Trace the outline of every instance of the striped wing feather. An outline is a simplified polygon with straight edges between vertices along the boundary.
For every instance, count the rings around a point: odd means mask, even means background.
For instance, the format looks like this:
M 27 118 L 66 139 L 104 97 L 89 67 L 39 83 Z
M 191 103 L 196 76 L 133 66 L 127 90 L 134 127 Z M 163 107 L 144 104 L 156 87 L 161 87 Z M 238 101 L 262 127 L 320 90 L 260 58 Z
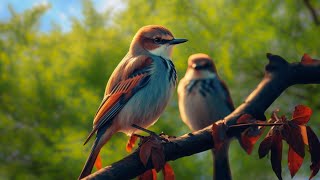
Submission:
M 102 127 L 112 120 L 119 112 L 128 101 L 134 94 L 148 83 L 150 76 L 151 72 L 152 62 L 150 58 L 142 57 L 134 59 L 133 58 L 132 62 L 126 64 L 126 68 L 126 72 L 130 72 L 130 74 L 122 74 L 120 75 L 126 79 L 119 80 L 114 86 L 109 94 L 106 94 L 99 107 L 96 113 L 93 123 L 93 130 L 91 131 L 84 144 L 86 144 L 90 139 L 95 132 Z M 113 76 L 117 76 L 116 72 Z

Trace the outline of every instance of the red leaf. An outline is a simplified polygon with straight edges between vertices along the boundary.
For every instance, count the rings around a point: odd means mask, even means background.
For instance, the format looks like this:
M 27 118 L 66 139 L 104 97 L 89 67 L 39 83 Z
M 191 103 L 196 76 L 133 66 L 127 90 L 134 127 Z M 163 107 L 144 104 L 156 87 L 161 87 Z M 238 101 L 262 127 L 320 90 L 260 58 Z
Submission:
M 151 143 L 149 143 L 148 141 L 146 142 L 143 144 L 142 144 L 139 152 L 139 156 L 141 161 L 144 165 L 145 166 L 146 166 L 148 161 L 151 154 L 152 147 Z
M 157 172 L 162 169 L 165 163 L 165 159 L 163 146 L 160 139 L 157 138 L 153 136 L 149 136 L 148 138 L 141 146 L 139 154 L 141 162 L 146 166 L 151 155 L 151 157 L 153 165 Z
M 251 122 L 250 120 L 254 120 L 255 119 L 251 116 L 253 115 L 248 114 L 244 114 L 240 116 L 241 117 L 237 119 L 237 124 L 243 124 Z
M 251 142 L 249 137 L 244 134 L 241 134 L 241 141 L 240 143 L 242 147 L 247 153 L 248 154 L 250 155 L 252 152 L 254 143 L 253 145 L 252 142 Z
M 157 180 L 157 175 L 155 169 L 151 169 L 149 170 L 148 170 L 138 177 L 138 180 Z
M 254 135 L 249 135 L 251 130 L 253 130 L 251 129 L 255 127 L 252 127 L 251 127 L 245 131 L 245 132 L 241 134 L 241 145 L 249 155 L 252 153 L 253 148 L 255 144 L 258 140 L 262 134 L 263 132 L 263 128 L 261 129 L 257 129 L 257 126 L 256 128 L 255 126 L 256 130 L 259 131 L 259 134 L 252 136 Z
M 164 166 L 166 162 L 165 159 L 163 146 L 162 145 L 156 148 L 153 147 L 152 150 L 152 162 L 154 167 L 157 172 L 159 172 Z
M 281 172 L 281 168 L 282 152 L 282 139 L 281 134 L 277 133 L 276 132 L 273 136 L 273 142 L 271 148 L 271 160 L 272 168 L 275 173 L 277 176 L 279 180 L 282 180 Z
M 240 144 L 245 151 L 250 155 L 252 152 L 254 145 L 258 140 L 262 134 L 264 128 L 259 128 L 256 126 L 254 127 L 250 127 L 244 131 L 241 135 Z M 248 114 L 244 114 L 238 118 L 237 123 L 238 124 L 259 123 L 261 121 L 256 120 L 252 115 Z
M 94 164 L 98 171 L 99 170 L 102 168 L 102 160 L 100 154 L 101 153 L 99 153 L 96 159 L 95 164 Z
M 305 53 L 302 58 L 301 61 L 302 64 L 312 64 L 314 61 L 309 55 Z
M 299 128 L 300 126 L 300 130 L 303 141 L 305 145 L 310 145 L 308 143 L 308 139 L 306 127 L 305 125 L 300 125 Z
M 299 155 L 289 146 L 288 159 L 288 167 L 290 171 L 291 177 L 293 178 L 298 170 L 299 170 L 301 166 L 303 161 L 303 157 L 302 157 Z
M 266 156 L 270 150 L 272 145 L 273 139 L 273 137 L 271 136 L 267 136 L 260 144 L 258 152 L 259 152 L 259 157 L 260 159 Z
M 283 125 L 283 129 L 282 127 L 281 132 L 282 135 L 284 140 L 292 147 L 294 151 L 300 155 L 302 157 L 304 157 L 305 156 L 305 152 L 303 138 L 301 134 L 301 132 L 300 127 L 291 121 L 288 121 L 288 123 Z
M 302 105 L 297 105 L 299 106 L 296 106 L 294 111 L 293 114 L 292 121 L 296 123 L 298 125 L 304 125 L 309 121 L 312 114 L 312 109 L 306 106 Z
M 214 143 L 214 148 L 218 150 L 219 149 L 221 148 L 227 135 L 226 134 L 226 125 L 222 122 L 224 121 L 220 121 L 213 123 L 212 128 L 212 135 Z
M 131 152 L 133 147 L 134 147 L 136 140 L 137 142 L 138 137 L 134 135 L 131 135 L 129 140 L 128 141 L 126 146 L 126 150 L 127 152 Z
M 312 164 L 311 164 L 310 168 L 312 172 L 310 179 L 315 176 L 318 172 L 320 167 L 320 143 L 318 138 L 311 128 L 308 126 L 306 127 L 307 131 L 308 141 L 309 147 L 309 151 L 311 156 L 311 160 Z
M 309 180 L 310 180 L 315 176 L 316 176 L 319 171 L 320 167 L 320 163 L 316 164 L 312 164 L 310 167 L 310 168 L 312 171 L 311 176 L 310 174 Z
M 163 169 L 162 168 L 163 177 L 164 175 L 164 180 L 175 180 L 175 177 L 174 172 L 172 168 L 169 163 L 166 163 Z

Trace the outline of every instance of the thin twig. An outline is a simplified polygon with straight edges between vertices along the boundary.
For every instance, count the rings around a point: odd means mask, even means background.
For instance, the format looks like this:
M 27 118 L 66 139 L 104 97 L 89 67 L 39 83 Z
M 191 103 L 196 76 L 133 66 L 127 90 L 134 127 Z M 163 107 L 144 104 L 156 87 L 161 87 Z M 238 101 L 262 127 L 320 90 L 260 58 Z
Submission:
M 135 124 L 130 125 L 135 128 L 150 134 L 151 135 L 158 135 L 156 133 L 147 129 L 141 127 Z
M 246 124 L 242 124 L 230 125 L 229 128 L 241 127 L 248 126 L 271 126 L 284 125 L 284 123 L 244 123 Z
M 138 134 L 137 134 L 133 134 L 131 135 L 139 138 L 143 138 L 146 137 Z

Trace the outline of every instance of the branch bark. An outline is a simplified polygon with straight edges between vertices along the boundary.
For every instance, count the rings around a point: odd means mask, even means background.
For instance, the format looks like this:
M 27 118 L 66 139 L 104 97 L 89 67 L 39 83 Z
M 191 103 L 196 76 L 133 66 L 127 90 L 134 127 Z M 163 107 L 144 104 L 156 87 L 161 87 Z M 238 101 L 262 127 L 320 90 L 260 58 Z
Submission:
M 318 18 L 317 13 L 313 6 L 311 4 L 309 0 L 304 0 L 305 5 L 306 5 L 310 12 L 314 22 L 316 25 L 320 25 L 320 20 Z
M 320 84 L 320 61 L 316 60 L 312 60 L 312 62 L 305 62 L 289 63 L 281 57 L 276 55 L 268 54 L 269 63 L 265 68 L 265 76 L 256 88 L 238 108 L 223 120 L 226 125 L 229 126 L 237 124 L 237 119 L 244 114 L 250 114 L 257 119 L 261 120 L 265 120 L 264 112 L 281 94 L 287 88 L 295 84 Z M 196 132 L 190 133 L 174 139 L 169 142 L 163 143 L 165 152 L 166 161 L 175 160 L 182 157 L 191 155 L 214 148 L 214 142 L 212 136 L 212 132 L 211 125 L 205 128 Z M 91 180 L 92 179 L 131 179 L 141 174 L 147 170 L 152 168 L 152 164 L 150 160 L 146 167 L 141 163 L 139 156 L 139 148 L 137 150 L 123 159 L 92 174 L 83 179 Z M 230 128 L 227 130 L 228 140 L 239 135 L 245 130 L 245 126 L 244 128 Z

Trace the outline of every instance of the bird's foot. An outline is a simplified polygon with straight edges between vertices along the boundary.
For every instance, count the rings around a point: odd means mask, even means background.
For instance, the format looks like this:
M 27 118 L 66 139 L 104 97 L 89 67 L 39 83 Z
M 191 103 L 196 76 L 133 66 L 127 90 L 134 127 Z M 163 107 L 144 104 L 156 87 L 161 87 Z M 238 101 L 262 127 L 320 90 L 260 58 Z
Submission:
M 162 138 L 165 139 L 166 142 L 169 142 L 171 138 L 172 139 L 176 138 L 176 136 L 174 136 L 168 135 L 163 132 L 162 132 L 158 135 Z
M 136 128 L 149 134 L 150 136 L 165 142 L 169 142 L 170 137 L 171 138 L 175 138 L 175 136 L 171 136 L 167 135 L 162 132 L 159 135 L 154 132 L 139 126 L 135 124 L 132 124 L 132 127 Z M 139 137 L 142 141 L 143 143 L 144 139 L 149 138 L 147 137 L 136 134 L 133 134 L 134 136 Z
M 130 125 L 135 128 L 145 132 L 151 135 L 156 135 L 156 136 L 158 135 L 154 132 L 139 126 L 135 124 Z
M 174 136 L 169 136 L 162 132 L 159 135 L 154 132 L 141 127 L 135 124 L 132 124 L 132 127 L 136 128 L 142 131 L 146 132 L 151 135 L 149 136 L 143 136 L 136 134 L 132 134 L 130 140 L 128 141 L 131 141 L 131 139 L 136 139 L 140 138 L 140 142 L 139 145 L 140 147 L 139 152 L 139 156 L 142 163 L 146 166 L 149 160 L 151 159 L 154 169 L 148 171 L 141 175 L 141 178 L 146 176 L 148 177 L 156 175 L 156 172 L 160 171 L 162 169 L 168 180 L 169 179 L 173 177 L 174 180 L 174 174 L 172 169 L 170 165 L 165 161 L 164 148 L 164 143 L 169 142 L 173 138 L 177 138 Z

